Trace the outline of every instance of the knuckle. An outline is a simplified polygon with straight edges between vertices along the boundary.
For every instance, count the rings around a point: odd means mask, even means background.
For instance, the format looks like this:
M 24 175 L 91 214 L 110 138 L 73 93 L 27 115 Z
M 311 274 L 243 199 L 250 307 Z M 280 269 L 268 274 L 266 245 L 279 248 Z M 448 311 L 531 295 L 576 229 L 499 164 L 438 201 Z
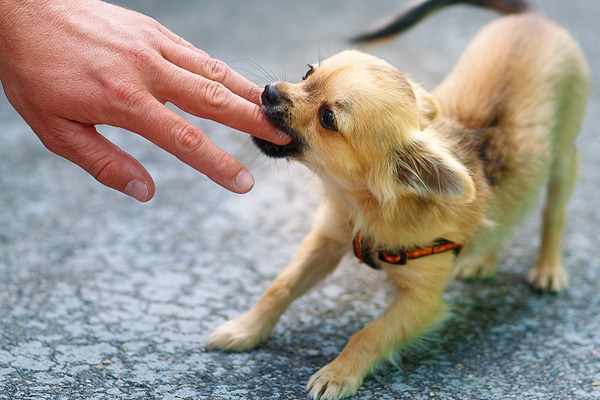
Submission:
M 227 105 L 230 100 L 231 93 L 221 84 L 217 82 L 213 81 L 205 81 L 200 90 L 200 95 L 204 102 L 205 107 L 210 111 L 214 111 L 219 110 L 223 108 Z
M 126 77 L 120 77 L 106 83 L 105 86 L 106 94 L 104 95 L 103 102 L 99 104 L 103 109 L 104 112 L 112 113 L 112 118 L 116 119 L 123 118 L 129 118 L 133 109 L 136 113 L 145 109 L 148 102 L 152 97 L 148 90 L 134 80 Z
M 111 184 L 115 179 L 121 169 L 119 164 L 116 160 L 108 156 L 100 158 L 93 163 L 90 168 L 90 173 L 96 180 L 109 186 L 113 186 Z
M 110 83 L 110 89 L 111 95 L 115 97 L 119 102 L 124 102 L 130 105 L 135 105 L 140 99 L 141 95 L 143 91 L 139 86 L 130 80 L 126 79 L 116 79 Z
M 188 155 L 196 152 L 204 146 L 205 140 L 203 135 L 192 125 L 188 123 L 184 123 L 174 128 L 173 133 L 173 147 L 176 155 Z
M 220 155 L 218 155 L 215 163 L 214 164 L 214 170 L 219 171 L 223 171 L 227 170 L 231 163 L 230 157 L 227 153 L 223 151 Z
M 137 44 L 132 42 L 124 51 L 124 56 L 136 65 L 144 66 L 152 63 L 155 58 L 155 51 L 151 49 L 146 45 L 142 43 Z
M 212 59 L 207 60 L 206 64 L 205 64 L 208 70 L 207 77 L 208 78 L 214 81 L 223 82 L 226 78 L 229 73 L 229 67 L 223 62 L 217 59 Z
M 162 25 L 154 18 L 148 15 L 144 14 L 140 14 L 139 17 L 140 18 L 142 23 L 139 25 L 143 27 L 144 31 L 155 32 L 160 31 L 161 28 L 162 30 Z

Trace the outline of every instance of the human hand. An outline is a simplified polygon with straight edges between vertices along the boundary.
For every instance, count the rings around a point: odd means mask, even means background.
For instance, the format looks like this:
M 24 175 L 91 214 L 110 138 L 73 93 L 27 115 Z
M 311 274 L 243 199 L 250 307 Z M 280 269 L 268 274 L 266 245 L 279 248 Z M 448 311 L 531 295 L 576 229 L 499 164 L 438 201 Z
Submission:
M 278 144 L 290 142 L 289 137 L 275 129 L 264 117 L 259 106 L 261 89 L 232 70 L 224 63 L 212 58 L 147 16 L 98 0 L 38 0 L 34 1 L 0 0 L 0 75 L 6 96 L 48 149 L 80 166 L 102 183 L 142 201 L 149 201 L 155 193 L 155 185 L 150 175 L 140 163 L 97 132 L 95 125 L 105 124 L 123 128 L 141 135 L 229 190 L 239 193 L 249 192 L 254 183 L 252 176 L 238 161 L 214 144 L 194 125 L 165 106 L 165 102 L 171 102 L 186 112 L 221 123 Z

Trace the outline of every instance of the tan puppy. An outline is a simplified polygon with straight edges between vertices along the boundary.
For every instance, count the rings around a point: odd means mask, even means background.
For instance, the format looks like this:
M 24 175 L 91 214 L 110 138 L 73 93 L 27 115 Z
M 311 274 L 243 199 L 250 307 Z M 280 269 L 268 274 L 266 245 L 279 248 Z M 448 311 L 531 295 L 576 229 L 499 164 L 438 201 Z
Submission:
M 399 291 L 386 312 L 353 336 L 338 357 L 311 377 L 307 388 L 314 399 L 336 399 L 353 395 L 374 366 L 442 321 L 447 311 L 441 295 L 454 270 L 460 278 L 487 278 L 496 272 L 497 256 L 503 241 L 538 197 L 544 183 L 548 181 L 541 249 L 528 279 L 536 289 L 557 291 L 565 288 L 568 280 L 561 261 L 561 238 L 565 217 L 565 206 L 573 190 L 577 168 L 577 152 L 573 144 L 583 117 L 588 90 L 588 70 L 581 52 L 568 33 L 538 13 L 530 11 L 496 20 L 479 33 L 449 76 L 432 94 L 413 82 L 387 62 L 357 51 L 345 51 L 311 67 L 300 84 L 280 82 L 267 86 L 263 94 L 263 111 L 276 126 L 292 134 L 293 144 L 283 147 L 256 140 L 266 155 L 297 160 L 316 172 L 323 182 L 325 194 L 315 226 L 302 243 L 294 258 L 252 309 L 240 317 L 218 327 L 208 339 L 209 347 L 232 351 L 250 350 L 266 337 L 290 303 L 334 270 L 343 256 L 352 251 L 367 264 L 384 271 Z

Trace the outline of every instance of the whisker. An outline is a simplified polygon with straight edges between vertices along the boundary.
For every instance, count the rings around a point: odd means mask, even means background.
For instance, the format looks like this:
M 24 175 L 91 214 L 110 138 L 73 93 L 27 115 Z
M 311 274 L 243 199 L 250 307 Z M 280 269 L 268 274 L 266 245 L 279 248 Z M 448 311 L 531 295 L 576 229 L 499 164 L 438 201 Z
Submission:
M 249 59 L 238 59 L 231 61 L 231 64 L 237 63 L 244 64 L 252 68 L 256 71 L 254 71 L 250 68 L 236 68 L 238 71 L 246 73 L 249 76 L 256 80 L 260 83 L 265 85 L 273 82 L 278 80 L 275 73 L 264 67 L 258 63 Z

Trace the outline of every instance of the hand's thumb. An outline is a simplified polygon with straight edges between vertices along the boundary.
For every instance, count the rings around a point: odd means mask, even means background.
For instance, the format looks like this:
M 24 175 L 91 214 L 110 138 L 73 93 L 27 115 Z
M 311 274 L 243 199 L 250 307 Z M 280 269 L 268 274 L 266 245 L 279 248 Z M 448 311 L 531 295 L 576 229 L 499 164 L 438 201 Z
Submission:
M 142 202 L 148 201 L 153 197 L 155 189 L 154 183 L 151 177 L 144 167 L 134 158 L 98 133 L 93 125 L 87 125 L 65 120 L 57 128 L 45 130 L 44 132 L 36 132 L 45 146 L 51 151 L 80 166 L 102 184 L 126 194 Z

